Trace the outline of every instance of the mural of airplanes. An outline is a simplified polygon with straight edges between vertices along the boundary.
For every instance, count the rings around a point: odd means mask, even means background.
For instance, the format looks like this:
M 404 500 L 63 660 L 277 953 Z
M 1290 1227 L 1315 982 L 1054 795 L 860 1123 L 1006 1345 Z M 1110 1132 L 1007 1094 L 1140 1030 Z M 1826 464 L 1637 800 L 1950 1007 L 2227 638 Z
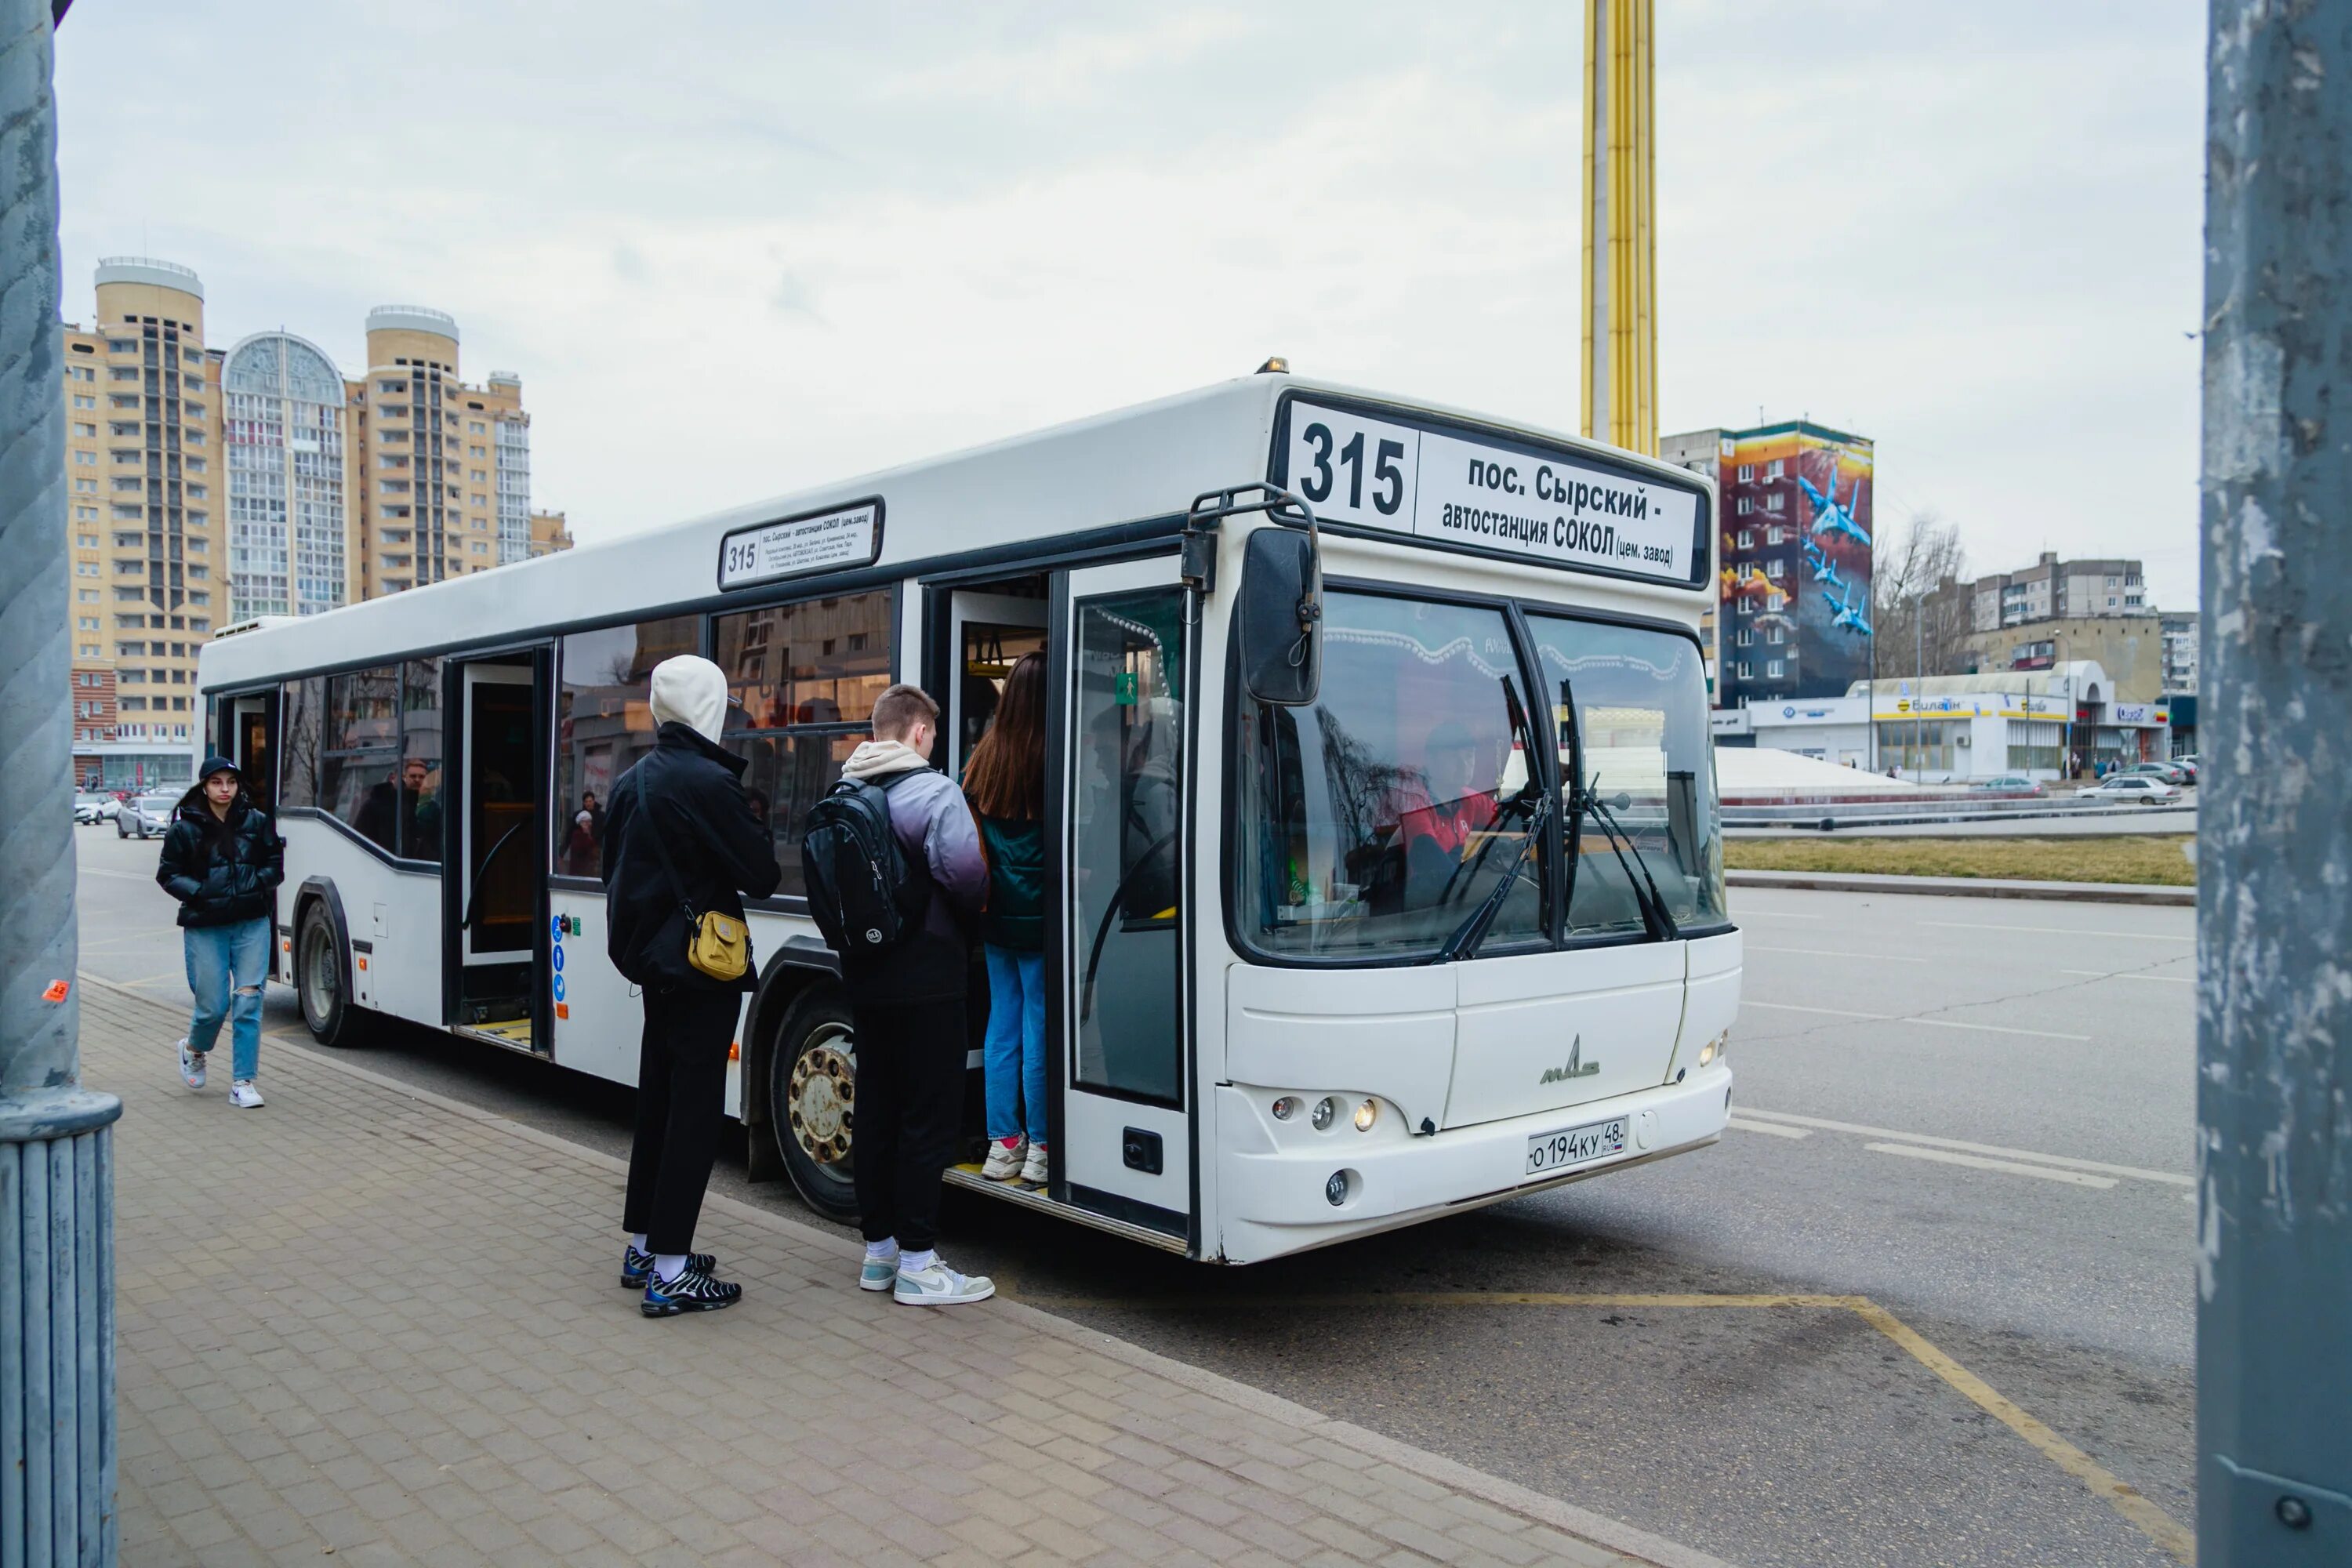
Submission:
M 1831 490 L 1826 495 L 1801 474 L 1797 480 L 1815 513 L 1810 531 L 1812 536 L 1845 534 L 1864 544 L 1872 542 L 1869 534 L 1859 527 L 1853 515 L 1853 507 L 1858 502 L 1862 481 L 1860 475 L 1855 479 L 1852 494 L 1843 505 L 1836 499 L 1836 478 L 1832 469 Z
M 1873 629 L 1865 615 L 1865 605 L 1855 596 L 1853 585 L 1847 584 L 1843 596 L 1824 590 L 1823 596 L 1836 612 L 1832 618 L 1832 627 L 1846 627 L 1864 637 L 1873 636 Z

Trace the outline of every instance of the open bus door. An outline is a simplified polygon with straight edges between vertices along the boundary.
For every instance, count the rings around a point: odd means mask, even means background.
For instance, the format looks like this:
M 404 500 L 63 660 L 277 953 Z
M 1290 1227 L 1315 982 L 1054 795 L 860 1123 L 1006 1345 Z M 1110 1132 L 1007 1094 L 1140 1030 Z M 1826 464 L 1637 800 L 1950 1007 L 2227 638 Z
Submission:
M 1049 730 L 1048 873 L 1058 918 L 1049 919 L 1050 1194 L 1055 1201 L 1178 1241 L 1196 1237 L 1191 990 L 1192 950 L 1184 890 L 1194 857 L 1189 810 L 1194 764 L 1189 708 L 1196 691 L 1196 658 L 1175 556 L 1066 571 L 1056 575 L 1049 658 L 1055 704 Z
M 455 810 L 442 824 L 447 943 L 445 952 L 447 1023 L 461 1034 L 545 1056 L 551 1048 L 552 945 L 548 935 L 549 652 L 534 647 L 452 664 L 450 680 L 458 721 L 446 760 L 452 775 L 442 793 Z

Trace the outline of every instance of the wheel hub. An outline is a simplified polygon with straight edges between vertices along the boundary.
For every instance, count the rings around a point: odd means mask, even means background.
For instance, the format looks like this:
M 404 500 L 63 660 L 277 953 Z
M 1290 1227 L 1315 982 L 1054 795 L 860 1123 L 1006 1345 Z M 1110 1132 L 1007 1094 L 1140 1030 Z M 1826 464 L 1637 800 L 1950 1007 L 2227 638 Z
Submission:
M 833 1164 L 845 1160 L 850 1152 L 854 1114 L 854 1056 L 845 1038 L 837 1037 L 813 1046 L 795 1059 L 787 1088 L 787 1113 L 794 1138 L 803 1151 L 818 1164 Z

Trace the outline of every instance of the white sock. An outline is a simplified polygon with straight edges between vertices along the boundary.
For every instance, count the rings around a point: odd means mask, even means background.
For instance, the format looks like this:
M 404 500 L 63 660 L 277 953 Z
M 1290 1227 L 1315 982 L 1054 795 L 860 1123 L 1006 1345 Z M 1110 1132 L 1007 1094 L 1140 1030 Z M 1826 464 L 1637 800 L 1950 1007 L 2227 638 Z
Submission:
M 656 1270 L 661 1281 L 666 1284 L 674 1282 L 686 1268 L 688 1258 L 686 1255 L 661 1255 L 655 1258 Z
M 935 1249 L 926 1249 L 919 1252 L 907 1251 L 900 1254 L 899 1268 L 906 1272 L 919 1272 L 930 1268 L 939 1260 Z
M 646 1238 L 646 1233 L 634 1233 L 630 1239 L 630 1243 L 639 1254 L 644 1254 L 647 1252 Z
M 895 1237 L 877 1242 L 866 1242 L 866 1256 L 868 1259 L 878 1260 L 887 1259 L 898 1256 L 899 1248 Z

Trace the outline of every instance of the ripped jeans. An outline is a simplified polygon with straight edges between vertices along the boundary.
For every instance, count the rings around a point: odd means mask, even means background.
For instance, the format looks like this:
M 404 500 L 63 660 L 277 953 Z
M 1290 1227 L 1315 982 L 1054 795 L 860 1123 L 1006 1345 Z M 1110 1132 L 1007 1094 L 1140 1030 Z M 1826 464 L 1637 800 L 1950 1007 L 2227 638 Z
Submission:
M 268 974 L 273 926 L 267 917 L 224 926 L 188 928 L 184 931 L 186 973 L 194 1002 L 189 1035 L 190 1050 L 200 1054 L 211 1050 L 225 1019 L 232 1025 L 232 1080 L 250 1080 L 257 1075 L 263 985 Z

